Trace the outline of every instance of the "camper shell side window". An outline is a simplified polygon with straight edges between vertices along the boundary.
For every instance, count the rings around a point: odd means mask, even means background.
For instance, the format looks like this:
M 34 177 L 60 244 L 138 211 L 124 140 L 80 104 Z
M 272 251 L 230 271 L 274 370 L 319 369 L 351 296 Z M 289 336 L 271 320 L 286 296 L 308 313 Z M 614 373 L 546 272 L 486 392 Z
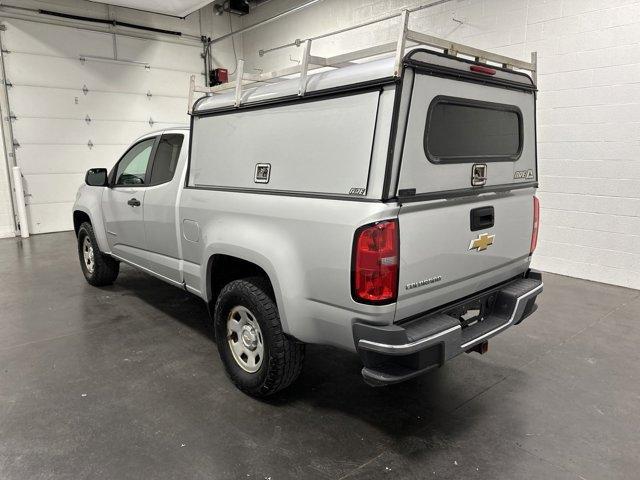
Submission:
M 522 113 L 517 106 L 446 96 L 436 96 L 429 106 L 424 134 L 424 151 L 429 161 L 436 164 L 503 161 L 516 161 L 520 157 L 523 147 L 523 126 Z

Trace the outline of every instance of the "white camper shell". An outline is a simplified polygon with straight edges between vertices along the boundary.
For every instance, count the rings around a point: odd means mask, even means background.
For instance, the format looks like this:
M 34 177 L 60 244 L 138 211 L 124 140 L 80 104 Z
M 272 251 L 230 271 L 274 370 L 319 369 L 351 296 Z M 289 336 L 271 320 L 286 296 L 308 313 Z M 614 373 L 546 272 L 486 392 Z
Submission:
M 382 199 L 401 197 L 437 198 L 443 190 L 449 195 L 462 195 L 469 190 L 470 160 L 494 162 L 484 187 L 503 188 L 535 184 L 535 87 L 530 77 L 523 73 L 496 67 L 486 67 L 492 76 L 470 70 L 475 62 L 424 49 L 413 49 L 404 57 L 404 69 L 400 78 L 394 77 L 394 58 L 385 58 L 308 76 L 304 97 L 299 94 L 299 79 L 291 79 L 245 88 L 238 105 L 233 91 L 200 98 L 194 106 L 192 117 L 193 132 L 189 184 L 197 188 L 237 188 L 261 191 L 315 194 L 349 198 Z M 423 150 L 422 142 L 410 142 L 402 170 L 398 172 L 399 156 L 407 130 L 419 138 L 425 137 L 427 118 L 437 105 L 487 113 L 479 121 L 484 124 L 483 135 L 491 145 L 505 127 L 515 129 L 509 141 L 518 141 L 514 151 L 507 155 L 492 157 L 493 153 L 437 160 Z M 268 182 L 259 183 L 248 172 L 254 172 L 260 163 L 267 164 L 273 174 Z M 370 175 L 370 169 L 385 168 L 385 175 Z M 398 127 L 404 130 L 401 138 L 395 138 L 396 145 L 392 145 L 392 135 L 398 134 Z M 390 166 L 386 163 L 391 150 L 398 150 Z M 456 132 L 452 129 L 450 141 L 455 143 Z M 457 127 L 440 123 L 443 128 Z M 496 123 L 483 123 L 488 118 Z

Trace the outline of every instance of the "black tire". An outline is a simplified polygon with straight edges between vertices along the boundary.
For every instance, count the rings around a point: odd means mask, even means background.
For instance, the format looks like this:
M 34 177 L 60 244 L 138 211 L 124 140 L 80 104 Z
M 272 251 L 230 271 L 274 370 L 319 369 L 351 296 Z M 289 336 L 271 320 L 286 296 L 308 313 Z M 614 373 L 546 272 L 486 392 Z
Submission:
M 214 326 L 218 350 L 227 375 L 240 390 L 254 397 L 267 397 L 285 388 L 295 381 L 301 372 L 304 356 L 304 344 L 289 337 L 283 332 L 276 304 L 269 293 L 271 289 L 266 281 L 259 277 L 252 277 L 231 282 L 224 287 L 217 299 L 214 311 Z M 227 328 L 227 321 L 233 309 L 239 307 L 247 308 L 259 325 L 264 346 L 264 356 L 259 369 L 253 373 L 246 372 L 236 360 L 231 350 Z
M 119 271 L 119 262 L 107 255 L 103 254 L 100 250 L 91 224 L 87 222 L 81 224 L 77 234 L 79 259 L 83 273 L 88 283 L 94 286 L 104 286 L 112 284 L 117 278 Z M 93 271 L 90 271 L 84 257 L 85 240 L 87 238 L 93 252 Z

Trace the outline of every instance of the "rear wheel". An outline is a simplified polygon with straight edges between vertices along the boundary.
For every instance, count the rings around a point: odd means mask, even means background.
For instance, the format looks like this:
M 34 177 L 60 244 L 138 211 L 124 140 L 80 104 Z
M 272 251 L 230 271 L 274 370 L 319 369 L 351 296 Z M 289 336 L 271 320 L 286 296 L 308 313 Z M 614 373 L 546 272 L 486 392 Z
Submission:
M 214 325 L 219 353 L 227 374 L 237 387 L 247 394 L 258 397 L 268 396 L 290 385 L 298 376 L 301 370 L 304 356 L 304 345 L 287 336 L 282 330 L 277 307 L 270 295 L 268 285 L 262 278 L 254 277 L 234 281 L 225 286 L 218 297 L 214 312 Z
M 77 237 L 78 243 L 78 252 L 82 270 L 85 277 L 88 283 L 94 286 L 103 286 L 112 284 L 117 278 L 119 271 L 119 262 L 109 256 L 102 253 L 98 246 L 93 229 L 90 223 L 86 222 L 80 226 Z

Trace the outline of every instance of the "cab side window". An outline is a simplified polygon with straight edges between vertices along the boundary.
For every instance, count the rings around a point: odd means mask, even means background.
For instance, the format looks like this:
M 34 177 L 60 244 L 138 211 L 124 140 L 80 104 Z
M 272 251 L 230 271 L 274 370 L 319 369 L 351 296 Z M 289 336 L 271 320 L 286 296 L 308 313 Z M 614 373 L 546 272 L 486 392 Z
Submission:
M 146 174 L 153 148 L 156 138 L 154 137 L 142 141 L 135 145 L 122 157 L 117 166 L 115 177 L 115 186 L 141 186 L 145 184 Z
M 184 137 L 182 134 L 164 134 L 159 141 L 154 160 L 151 176 L 150 185 L 156 185 L 168 182 L 173 179 L 176 169 L 180 152 Z

